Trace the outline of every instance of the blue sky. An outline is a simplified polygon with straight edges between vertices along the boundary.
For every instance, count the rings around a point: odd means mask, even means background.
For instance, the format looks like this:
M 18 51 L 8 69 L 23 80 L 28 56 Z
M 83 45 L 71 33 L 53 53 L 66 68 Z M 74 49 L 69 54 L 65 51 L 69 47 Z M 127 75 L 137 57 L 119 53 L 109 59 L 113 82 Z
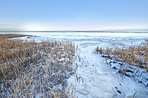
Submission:
M 148 29 L 148 0 L 8 0 L 0 0 L 0 30 L 105 30 L 124 29 Z

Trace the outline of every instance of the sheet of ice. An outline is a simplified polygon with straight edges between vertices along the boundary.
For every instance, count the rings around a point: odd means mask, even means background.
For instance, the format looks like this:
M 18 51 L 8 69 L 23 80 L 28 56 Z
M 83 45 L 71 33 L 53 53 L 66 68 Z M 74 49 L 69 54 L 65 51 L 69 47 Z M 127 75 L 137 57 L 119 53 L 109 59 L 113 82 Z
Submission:
M 28 39 L 33 40 L 31 39 L 33 39 L 37 41 L 49 41 L 53 40 L 66 41 L 72 41 L 76 43 L 84 43 L 82 42 L 87 43 L 85 42 L 89 43 L 87 44 L 88 46 L 90 42 L 91 43 L 98 44 L 99 42 L 99 45 L 104 47 L 109 46 L 125 46 L 133 44 L 134 45 L 138 44 L 142 42 L 144 42 L 145 39 L 148 39 L 148 33 L 105 33 L 97 32 L 99 33 L 95 32 L 96 33 L 90 32 L 85 33 L 87 32 L 0 32 L 1 33 L 18 34 L 33 35 L 33 37 Z M 27 39 L 29 38 L 25 37 L 20 38 L 23 39 Z

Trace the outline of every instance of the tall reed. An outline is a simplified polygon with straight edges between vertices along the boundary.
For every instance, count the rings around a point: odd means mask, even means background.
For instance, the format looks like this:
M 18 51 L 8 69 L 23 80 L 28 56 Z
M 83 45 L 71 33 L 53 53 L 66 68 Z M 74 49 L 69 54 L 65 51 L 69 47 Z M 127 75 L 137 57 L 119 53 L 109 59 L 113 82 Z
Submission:
M 70 42 L 59 42 L 55 41 L 47 42 L 43 41 L 37 44 L 34 40 L 30 41 L 11 40 L 7 38 L 17 37 L 21 37 L 17 35 L 6 35 L 7 37 L 1 38 L 0 36 L 0 78 L 0 85 L 1 83 L 0 90 L 0 97 L 45 97 L 66 98 L 74 96 L 74 94 L 69 94 L 69 91 L 64 90 L 67 86 L 67 84 L 66 79 L 70 77 L 74 72 L 74 65 L 73 67 L 75 52 L 75 47 L 74 43 Z M 73 89 L 72 90 L 74 93 Z

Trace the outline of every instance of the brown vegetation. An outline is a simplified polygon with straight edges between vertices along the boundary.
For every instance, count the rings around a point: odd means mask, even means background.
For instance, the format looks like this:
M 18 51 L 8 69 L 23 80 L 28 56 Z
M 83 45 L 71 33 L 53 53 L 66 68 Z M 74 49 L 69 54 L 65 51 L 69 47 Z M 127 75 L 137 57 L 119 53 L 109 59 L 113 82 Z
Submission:
M 37 43 L 33 40 L 34 41 L 31 41 L 9 40 L 8 38 L 24 36 L 25 35 L 10 35 L 6 34 L 6 35 L 2 34 L 0 38 L 0 89 L 0 97 L 36 97 L 34 96 L 43 97 L 52 97 L 57 98 L 64 97 L 64 98 L 69 96 L 74 97 L 74 93 L 73 89 L 71 90 L 66 91 L 65 87 L 67 86 L 66 79 L 75 72 L 73 69 L 75 68 L 73 65 L 75 53 L 75 46 L 73 43 L 69 42 L 58 42 L 54 41 L 50 42 L 43 42 Z
M 138 46 L 122 47 L 118 47 L 114 49 L 108 47 L 105 49 L 97 47 L 95 51 L 97 53 L 103 54 L 102 55 L 102 57 L 104 57 L 108 59 L 110 59 L 110 63 L 120 62 L 119 64 L 120 66 L 119 73 L 123 73 L 122 74 L 130 77 L 130 75 L 126 73 L 131 73 L 131 77 L 132 76 L 136 77 L 135 76 L 139 78 L 142 77 L 143 80 L 142 74 L 147 74 L 148 72 L 148 41 L 144 42 L 146 43 L 143 43 Z M 146 82 L 148 78 L 144 77 L 145 79 Z M 142 69 L 141 70 L 141 71 L 138 70 Z M 141 81 L 142 80 L 138 81 L 141 82 Z M 138 72 L 138 77 L 137 75 Z M 146 85 L 148 85 L 147 83 Z
M 22 37 L 26 35 L 14 34 L 0 34 L 0 39 L 5 39 L 17 37 Z

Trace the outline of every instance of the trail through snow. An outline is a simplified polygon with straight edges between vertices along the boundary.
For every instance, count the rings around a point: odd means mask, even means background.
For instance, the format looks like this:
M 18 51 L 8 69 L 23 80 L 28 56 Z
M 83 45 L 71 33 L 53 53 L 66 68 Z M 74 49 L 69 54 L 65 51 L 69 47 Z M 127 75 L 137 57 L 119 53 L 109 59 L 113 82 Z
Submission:
M 73 84 L 75 91 L 75 95 L 79 97 L 77 98 L 147 98 L 148 96 L 148 88 L 147 88 L 140 84 L 127 77 L 125 77 L 116 73 L 114 69 L 110 69 L 112 68 L 107 64 L 105 59 L 101 57 L 101 55 L 92 53 L 92 51 L 97 47 L 93 46 L 90 46 L 86 47 L 80 46 L 81 54 L 80 53 L 81 59 L 79 63 L 78 61 L 78 67 L 76 73 L 68 79 L 68 83 L 70 87 L 71 82 Z M 78 77 L 78 82 L 77 80 Z

